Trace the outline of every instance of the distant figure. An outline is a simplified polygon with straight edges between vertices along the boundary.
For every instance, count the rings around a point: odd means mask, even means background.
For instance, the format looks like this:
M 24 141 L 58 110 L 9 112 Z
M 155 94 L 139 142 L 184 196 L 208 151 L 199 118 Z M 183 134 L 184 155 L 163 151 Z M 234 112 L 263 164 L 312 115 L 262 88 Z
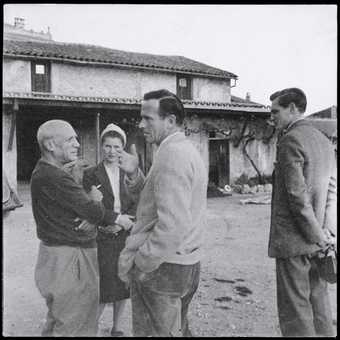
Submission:
M 103 157 L 103 161 L 96 166 L 85 170 L 83 180 L 83 185 L 86 191 L 90 191 L 92 185 L 97 186 L 103 195 L 103 203 L 106 208 L 112 210 L 116 217 L 116 225 L 111 228 L 102 228 L 99 226 L 97 239 L 100 285 L 100 295 L 101 311 L 103 310 L 104 304 L 113 303 L 113 326 L 110 334 L 115 337 L 125 335 L 121 330 L 122 316 L 126 302 L 130 295 L 125 283 L 120 280 L 118 276 L 118 259 L 121 251 L 125 245 L 125 241 L 133 224 L 131 216 L 136 214 L 136 203 L 127 193 L 124 181 L 124 177 L 125 173 L 118 167 L 118 161 L 119 151 L 123 150 L 126 144 L 126 134 L 120 127 L 114 124 L 109 124 L 101 134 L 101 144 Z
M 271 117 L 279 133 L 277 145 L 277 156 L 273 178 L 272 212 L 269 245 L 269 256 L 276 258 L 277 290 L 277 300 L 280 328 L 283 336 L 334 336 L 330 303 L 327 288 L 327 282 L 320 277 L 317 266 L 317 256 L 330 245 L 335 243 L 336 229 L 336 178 L 334 150 L 326 136 L 313 126 L 311 122 L 303 117 L 307 103 L 305 94 L 298 88 L 288 88 L 271 95 Z
M 17 193 L 8 182 L 7 176 L 3 168 L 2 173 L 3 193 L 2 197 L 3 213 L 3 218 L 7 217 L 9 215 L 10 211 L 12 211 L 19 207 L 22 207 L 23 205 L 19 198 Z
M 41 158 L 38 162 L 32 174 L 31 183 L 32 209 L 37 228 L 37 237 L 41 239 L 35 273 L 36 284 L 47 305 L 48 311 L 44 328 L 42 332 L 42 336 L 93 336 L 97 335 L 98 325 L 99 288 L 96 240 L 97 233 L 96 225 L 106 226 L 114 224 L 116 216 L 112 211 L 106 209 L 101 201 L 103 196 L 99 190 L 93 186 L 88 195 L 81 185 L 76 182 L 72 176 L 62 169 L 66 164 L 77 160 L 79 145 L 75 131 L 68 122 L 60 120 L 50 120 L 41 125 L 38 130 L 37 138 L 41 153 Z M 82 223 L 81 220 L 85 220 L 90 223 Z
M 190 303 L 198 287 L 206 218 L 207 171 L 198 151 L 182 132 L 184 113 L 183 105 L 176 95 L 166 90 L 145 93 L 141 109 L 141 121 L 139 125 L 143 132 L 147 142 L 158 146 L 151 168 L 145 180 L 138 167 L 137 151 L 132 147 L 131 154 L 121 151 L 120 166 L 127 174 L 126 182 L 130 193 L 140 196 L 137 212 L 137 221 L 133 228 L 119 259 L 119 276 L 130 284 L 132 308 L 133 334 L 138 337 L 149 336 L 169 337 L 174 336 L 191 336 L 187 316 Z

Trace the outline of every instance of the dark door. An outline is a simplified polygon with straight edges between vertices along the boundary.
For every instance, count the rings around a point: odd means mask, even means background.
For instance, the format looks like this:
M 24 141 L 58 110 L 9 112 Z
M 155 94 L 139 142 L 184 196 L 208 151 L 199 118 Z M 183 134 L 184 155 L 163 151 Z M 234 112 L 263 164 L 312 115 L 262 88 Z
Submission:
M 209 142 L 209 182 L 214 184 L 222 188 L 227 184 L 229 184 L 230 168 L 229 145 L 229 141 L 224 139 L 218 140 L 220 139 L 210 139 Z

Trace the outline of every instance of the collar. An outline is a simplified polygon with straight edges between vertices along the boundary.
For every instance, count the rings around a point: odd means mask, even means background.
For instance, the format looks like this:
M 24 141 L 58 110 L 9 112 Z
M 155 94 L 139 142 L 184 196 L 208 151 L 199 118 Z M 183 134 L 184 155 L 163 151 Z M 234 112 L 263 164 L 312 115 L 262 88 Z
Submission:
M 279 138 L 286 134 L 292 127 L 294 125 L 298 122 L 304 120 L 305 118 L 306 117 L 302 117 L 300 118 L 299 118 L 288 124 L 286 128 L 282 130 L 280 134 L 279 133 Z
M 184 133 L 180 131 L 177 131 L 169 135 L 161 142 L 156 151 L 155 156 L 159 153 L 160 149 L 166 144 L 177 136 L 178 136 L 183 134 L 184 136 Z
M 109 166 L 104 162 L 103 161 L 104 168 L 108 171 L 112 172 L 116 172 L 119 167 L 118 168 L 118 164 L 114 166 L 111 167 Z
M 159 148 L 167 141 L 176 135 L 181 134 L 179 133 L 183 133 L 181 131 L 177 131 L 169 135 L 160 143 Z

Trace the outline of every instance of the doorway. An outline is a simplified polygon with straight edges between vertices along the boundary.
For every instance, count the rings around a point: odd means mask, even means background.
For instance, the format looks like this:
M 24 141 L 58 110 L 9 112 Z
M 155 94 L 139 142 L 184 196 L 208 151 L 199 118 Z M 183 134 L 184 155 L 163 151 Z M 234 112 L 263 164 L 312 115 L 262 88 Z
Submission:
M 218 139 L 210 138 L 209 141 L 209 184 L 211 184 L 223 188 L 227 184 L 229 184 L 230 178 L 230 161 L 229 144 L 229 140 L 225 139 Z

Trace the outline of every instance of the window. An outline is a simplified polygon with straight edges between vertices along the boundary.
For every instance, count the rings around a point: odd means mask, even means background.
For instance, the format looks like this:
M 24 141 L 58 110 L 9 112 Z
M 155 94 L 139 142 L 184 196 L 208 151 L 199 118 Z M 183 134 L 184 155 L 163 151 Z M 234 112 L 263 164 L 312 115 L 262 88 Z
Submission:
M 32 62 L 31 64 L 32 86 L 32 91 L 37 92 L 49 92 L 51 91 L 50 84 L 50 63 L 48 62 Z
M 177 96 L 181 99 L 192 99 L 192 78 L 186 75 L 177 75 Z

